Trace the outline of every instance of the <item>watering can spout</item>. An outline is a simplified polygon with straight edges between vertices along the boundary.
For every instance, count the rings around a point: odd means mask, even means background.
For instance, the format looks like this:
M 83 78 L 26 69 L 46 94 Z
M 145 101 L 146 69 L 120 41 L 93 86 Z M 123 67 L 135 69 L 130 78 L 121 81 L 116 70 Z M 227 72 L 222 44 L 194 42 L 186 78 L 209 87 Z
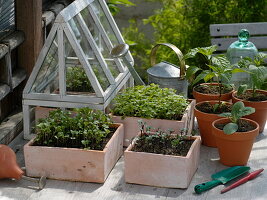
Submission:
M 5 145 L 0 145 L 0 179 L 5 178 L 13 178 L 18 180 L 21 179 L 21 178 L 24 173 L 20 168 L 17 163 L 16 160 L 16 156 L 13 150 L 7 146 Z

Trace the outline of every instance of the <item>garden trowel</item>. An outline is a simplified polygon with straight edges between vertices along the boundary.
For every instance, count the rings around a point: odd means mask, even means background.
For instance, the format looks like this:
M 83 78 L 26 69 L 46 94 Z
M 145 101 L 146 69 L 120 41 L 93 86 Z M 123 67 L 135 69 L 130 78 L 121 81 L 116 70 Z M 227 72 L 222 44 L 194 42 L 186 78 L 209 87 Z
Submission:
M 197 194 L 199 194 L 212 188 L 218 185 L 227 183 L 229 181 L 249 171 L 250 169 L 250 167 L 246 166 L 234 166 L 236 167 L 231 167 L 223 170 L 211 176 L 212 180 L 213 181 L 211 181 L 196 185 L 194 189 Z

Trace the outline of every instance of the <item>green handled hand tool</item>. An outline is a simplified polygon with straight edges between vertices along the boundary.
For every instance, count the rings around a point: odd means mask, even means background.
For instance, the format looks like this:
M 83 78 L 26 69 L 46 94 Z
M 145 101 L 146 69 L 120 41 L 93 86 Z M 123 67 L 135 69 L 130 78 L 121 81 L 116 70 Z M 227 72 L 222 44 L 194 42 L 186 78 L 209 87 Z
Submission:
M 211 176 L 212 180 L 213 181 L 211 181 L 196 185 L 194 189 L 197 194 L 199 194 L 212 188 L 218 185 L 227 183 L 229 181 L 249 171 L 250 169 L 250 167 L 246 166 L 235 166 L 223 170 Z

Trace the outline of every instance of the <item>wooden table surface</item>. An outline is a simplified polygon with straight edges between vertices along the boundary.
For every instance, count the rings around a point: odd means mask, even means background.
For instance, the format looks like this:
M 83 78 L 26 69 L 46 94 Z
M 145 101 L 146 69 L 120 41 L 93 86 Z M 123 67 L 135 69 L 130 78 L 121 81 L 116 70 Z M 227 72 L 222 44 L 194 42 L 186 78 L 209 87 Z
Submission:
M 266 170 L 256 178 L 224 194 L 220 194 L 220 192 L 225 186 L 221 185 L 199 195 L 195 194 L 193 190 L 194 186 L 197 184 L 211 180 L 210 175 L 228 167 L 226 167 L 219 163 L 218 158 L 218 153 L 216 148 L 212 148 L 201 146 L 200 161 L 198 169 L 194 176 L 188 189 L 173 189 L 152 187 L 125 183 L 123 173 L 124 168 L 123 157 L 119 160 L 104 184 L 72 182 L 52 180 L 47 180 L 47 185 L 43 190 L 39 191 L 34 183 L 23 180 L 17 181 L 8 179 L 0 180 L 0 200 L 33 200 L 37 199 L 44 200 L 125 200 L 148 200 L 152 199 L 161 200 L 222 200 L 267 200 L 267 128 L 265 128 L 264 132 L 257 137 L 252 150 L 248 164 L 251 168 L 251 172 L 262 167 Z M 22 133 L 9 145 L 16 151 L 19 165 L 24 167 L 24 162 L 22 148 L 27 141 L 22 139 Z M 136 167 L 138 167 L 138 163 L 136 163 Z

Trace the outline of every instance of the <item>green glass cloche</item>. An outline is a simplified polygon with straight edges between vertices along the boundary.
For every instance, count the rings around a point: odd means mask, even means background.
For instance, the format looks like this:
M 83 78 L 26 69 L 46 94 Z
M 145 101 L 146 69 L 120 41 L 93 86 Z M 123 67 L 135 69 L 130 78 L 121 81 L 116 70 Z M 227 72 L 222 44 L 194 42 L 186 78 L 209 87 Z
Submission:
M 238 34 L 238 41 L 233 42 L 229 47 L 227 51 L 227 57 L 229 60 L 231 64 L 233 64 L 237 63 L 240 59 L 245 57 L 249 57 L 253 59 L 258 53 L 258 51 L 256 47 L 252 42 L 248 41 L 248 40 L 250 36 L 249 31 L 245 29 L 241 29 L 241 30 Z

